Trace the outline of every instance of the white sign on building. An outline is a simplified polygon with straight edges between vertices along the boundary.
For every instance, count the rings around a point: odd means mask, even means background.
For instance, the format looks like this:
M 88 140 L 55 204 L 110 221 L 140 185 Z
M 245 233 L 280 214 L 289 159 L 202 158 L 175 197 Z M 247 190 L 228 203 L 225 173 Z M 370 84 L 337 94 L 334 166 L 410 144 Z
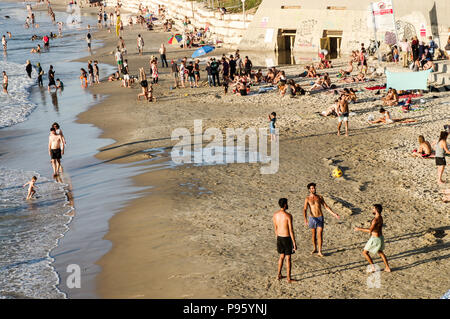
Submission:
M 391 31 L 395 30 L 392 0 L 386 0 L 382 1 L 379 1 L 371 3 L 372 19 L 372 23 L 375 27 L 377 31 Z

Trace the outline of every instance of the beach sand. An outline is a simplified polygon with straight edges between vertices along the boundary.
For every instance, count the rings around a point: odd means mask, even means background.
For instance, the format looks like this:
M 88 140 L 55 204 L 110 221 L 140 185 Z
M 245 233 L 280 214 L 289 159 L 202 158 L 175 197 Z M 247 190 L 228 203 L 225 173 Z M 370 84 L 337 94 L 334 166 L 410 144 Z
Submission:
M 450 285 L 448 274 L 449 265 L 450 231 L 448 204 L 441 203 L 434 160 L 413 159 L 410 154 L 420 133 L 433 142 L 445 124 L 449 123 L 449 93 L 430 93 L 425 95 L 427 109 L 402 115 L 396 107 L 387 107 L 394 118 L 413 118 L 418 122 L 409 124 L 369 125 L 366 120 L 369 114 L 379 117 L 380 96 L 361 88 L 383 83 L 384 79 L 352 86 L 364 90 L 357 95 L 363 102 L 351 106 L 350 137 L 336 136 L 337 119 L 320 117 L 317 113 L 326 109 L 333 101 L 336 95 L 323 93 L 291 99 L 287 96 L 282 98 L 275 92 L 245 97 L 222 94 L 222 88 L 168 89 L 172 82 L 168 69 L 159 68 L 160 84 L 154 87 L 157 103 L 137 102 L 136 97 L 141 87 L 136 83 L 132 89 L 120 88 L 119 82 L 106 82 L 91 88 L 92 92 L 108 96 L 104 101 L 79 116 L 79 121 L 96 125 L 103 130 L 102 137 L 115 139 L 115 143 L 99 150 L 97 158 L 114 163 L 135 163 L 142 168 L 142 174 L 134 177 L 136 185 L 153 186 L 111 218 L 106 239 L 112 241 L 112 249 L 98 261 L 103 271 L 96 277 L 99 296 L 107 298 L 438 298 L 446 292 Z M 172 130 L 181 126 L 192 130 L 194 119 L 203 119 L 203 128 L 216 127 L 223 131 L 227 128 L 268 127 L 267 115 L 273 111 L 277 112 L 280 131 L 280 166 L 277 175 L 260 175 L 261 164 L 235 164 L 208 166 L 187 165 L 168 168 L 168 153 L 175 142 L 170 139 Z M 371 210 L 374 203 L 382 203 L 385 226 L 386 252 L 393 273 L 381 273 L 380 288 L 368 288 L 366 269 L 367 263 L 361 253 L 368 236 L 352 229 L 356 226 L 368 227 L 372 216 Z M 293 284 L 275 280 L 277 256 L 272 220 L 279 197 L 288 197 L 290 211 L 293 215 L 298 249 L 293 258 Z M 310 231 L 303 223 L 302 210 L 308 182 L 317 182 L 318 192 L 342 219 L 336 220 L 325 211 L 324 258 L 311 255 Z M 149 68 L 148 60 L 152 54 L 159 57 L 157 50 L 170 34 L 126 29 L 124 37 L 128 51 L 127 57 L 132 74 L 136 75 L 139 67 Z M 93 36 L 105 42 L 105 46 L 95 51 L 92 58 L 104 63 L 114 64 L 113 52 L 117 39 L 111 34 L 101 30 Z M 192 55 L 192 51 L 168 46 L 168 60 Z M 138 33 L 144 34 L 145 56 L 136 55 L 136 38 Z M 283 67 L 288 76 L 299 74 L 303 69 L 299 66 Z M 344 171 L 344 177 L 336 179 L 330 175 L 336 164 Z M 333 81 L 338 67 L 329 71 Z M 161 153 L 149 151 L 157 148 L 166 151 Z M 213 55 L 221 55 L 222 51 L 217 49 Z M 363 101 L 373 98 L 377 101 Z

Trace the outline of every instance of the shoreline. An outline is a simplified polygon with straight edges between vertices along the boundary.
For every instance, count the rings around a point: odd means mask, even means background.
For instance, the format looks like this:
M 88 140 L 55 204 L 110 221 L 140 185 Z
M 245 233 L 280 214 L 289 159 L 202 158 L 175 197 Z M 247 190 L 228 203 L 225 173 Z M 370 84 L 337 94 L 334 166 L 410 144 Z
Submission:
M 243 98 L 230 95 L 223 97 L 220 89 L 186 89 L 168 90 L 168 74 L 160 70 L 160 85 L 155 88 L 158 103 L 133 102 L 138 90 L 121 88 L 106 101 L 80 116 L 82 122 L 87 119 L 102 128 L 104 137 L 113 138 L 116 142 L 100 151 L 99 158 L 122 163 L 135 162 L 146 167 L 148 149 L 171 146 L 168 136 L 175 126 L 192 129 L 193 119 L 204 119 L 204 127 L 266 127 L 264 116 L 273 109 L 287 114 L 279 120 L 282 134 L 281 142 L 285 150 L 320 147 L 319 161 L 304 154 L 288 150 L 282 158 L 285 173 L 272 179 L 259 175 L 258 164 L 246 165 L 239 164 L 198 167 L 181 167 L 164 171 L 148 173 L 132 178 L 141 185 L 157 185 L 150 193 L 130 203 L 109 221 L 110 230 L 105 237 L 113 242 L 112 249 L 97 262 L 103 267 L 98 279 L 98 293 L 105 298 L 194 298 L 204 297 L 273 298 L 287 297 L 311 298 L 437 298 L 449 289 L 443 276 L 444 263 L 439 263 L 446 250 L 428 229 L 438 229 L 446 223 L 445 206 L 437 202 L 432 203 L 410 195 L 400 174 L 396 173 L 395 165 L 383 159 L 390 149 L 406 149 L 397 137 L 408 138 L 410 146 L 415 144 L 409 137 L 417 124 L 367 128 L 365 112 L 375 113 L 378 109 L 369 101 L 353 106 L 358 115 L 352 118 L 349 141 L 335 137 L 335 122 L 314 114 L 314 104 L 324 110 L 331 97 L 320 94 L 290 101 L 287 97 L 281 100 L 274 94 Z M 310 180 L 318 180 L 327 200 L 348 221 L 341 225 L 328 216 L 329 225 L 325 245 L 325 253 L 333 256 L 322 261 L 308 255 L 309 245 L 294 260 L 294 272 L 325 268 L 320 275 L 328 279 L 319 285 L 310 275 L 300 276 L 301 284 L 289 290 L 285 284 L 272 282 L 276 270 L 270 216 L 276 209 L 276 197 L 272 193 L 268 206 L 264 194 L 270 194 L 271 184 L 283 186 L 284 192 L 276 191 L 279 196 L 290 194 L 296 198 L 291 203 L 296 211 L 301 205 L 297 198 L 304 195 L 303 187 Z M 389 255 L 393 256 L 399 276 L 383 277 L 387 287 L 377 292 L 347 285 L 351 282 L 365 283 L 365 261 L 359 256 L 366 237 L 353 234 L 350 224 L 363 226 L 367 221 L 370 204 L 377 200 L 387 204 L 386 218 L 393 227 L 388 230 Z M 404 202 L 416 212 L 433 207 L 432 219 L 407 215 L 402 217 L 406 229 L 396 222 L 396 211 L 406 212 Z M 437 285 L 422 289 L 414 283 L 405 284 L 405 278 L 415 278 L 415 267 L 423 267 L 420 281 L 426 283 L 437 276 L 441 278 Z M 132 31 L 126 29 L 125 34 L 131 37 L 128 58 L 133 75 L 142 58 L 134 56 Z M 347 178 L 336 180 L 329 175 L 335 160 L 345 166 Z M 436 93 L 440 99 L 427 101 L 428 107 L 435 107 L 438 114 L 445 110 L 439 103 L 448 99 L 448 93 Z M 210 267 L 186 269 L 184 264 L 172 265 L 184 258 Z M 447 119 L 428 112 L 426 116 L 435 120 L 426 131 L 431 132 Z M 300 216 L 296 214 L 296 229 L 307 246 L 309 233 L 301 229 Z M 307 177 L 295 176 L 296 164 L 300 160 L 309 163 L 301 172 Z M 158 43 L 162 33 L 145 33 L 146 42 Z M 253 257 L 246 255 L 242 242 L 252 242 Z M 168 57 L 189 55 L 188 50 L 168 51 Z M 156 218 L 154 210 L 170 213 L 170 217 Z M 197 248 L 186 249 L 180 257 L 177 248 L 186 244 Z M 246 184 L 230 182 L 229 176 L 240 177 Z M 99 90 L 113 92 L 116 81 Z M 167 243 L 182 229 L 191 230 L 174 237 L 179 243 Z M 298 66 L 284 67 L 291 75 L 297 73 Z M 344 184 L 348 184 L 343 194 L 332 194 Z M 237 222 L 244 235 L 229 228 Z M 421 254 L 434 256 L 421 265 Z M 233 197 L 241 191 L 242 208 Z M 145 47 L 146 57 L 157 51 L 155 45 L 150 52 Z M 200 187 L 211 191 L 213 195 L 201 194 Z M 386 185 L 390 185 L 388 192 L 376 193 Z M 410 115 L 422 120 L 422 112 Z M 211 292 L 211 287 L 220 287 L 221 291 Z M 294 187 L 287 185 L 285 180 L 294 181 Z M 370 136 L 371 143 L 366 142 L 364 136 Z M 372 93 L 365 91 L 362 95 L 369 97 Z M 179 184 L 196 184 L 190 188 Z M 256 215 L 249 208 L 255 205 Z M 415 226 L 417 217 L 422 224 Z M 213 97 L 218 94 L 222 97 L 217 100 Z M 153 231 L 162 237 L 152 236 Z M 353 260 L 348 266 L 344 261 Z M 374 173 L 366 176 L 365 171 Z M 349 270 L 359 269 L 356 273 Z
M 132 165 L 138 174 L 130 178 L 137 187 L 154 187 L 134 192 L 139 198 L 130 201 L 109 219 L 107 232 L 104 238 L 112 242 L 112 247 L 98 262 L 102 271 L 94 276 L 98 295 L 105 298 L 438 298 L 448 290 L 449 282 L 445 272 L 449 262 L 445 255 L 449 240 L 448 219 L 444 204 L 437 202 L 437 187 L 429 182 L 434 181 L 434 168 L 425 160 L 412 160 L 405 155 L 414 146 L 418 128 L 431 139 L 436 129 L 449 119 L 441 102 L 450 100 L 447 93 L 438 93 L 439 99 L 427 101 L 428 110 L 407 115 L 419 119 L 417 124 L 367 127 L 367 113 L 377 114 L 377 103 L 365 102 L 352 106 L 357 114 L 351 118 L 350 138 L 346 139 L 335 137 L 335 120 L 322 118 L 315 114 L 329 105 L 333 97 L 322 94 L 288 100 L 272 93 L 247 97 L 223 96 L 221 89 L 202 88 L 169 90 L 170 78 L 165 69 L 160 69 L 160 85 L 155 88 L 157 103 L 134 102 L 138 90 L 118 88 L 118 82 L 106 82 L 89 90 L 94 94 L 106 94 L 107 98 L 77 116 L 76 123 L 91 123 L 102 130 L 99 139 L 109 138 L 115 140 L 112 144 L 100 148 L 95 157 L 101 161 Z M 259 164 L 236 164 L 197 167 L 187 166 L 155 171 L 155 164 L 167 162 L 167 156 L 152 155 L 151 148 L 169 148 L 171 131 L 178 126 L 192 129 L 193 119 L 204 119 L 203 127 L 267 127 L 266 114 L 275 110 L 279 115 L 281 153 L 279 174 L 264 176 L 259 174 Z M 366 288 L 365 262 L 359 253 L 368 238 L 353 233 L 352 226 L 367 226 L 370 206 L 375 201 L 385 203 L 387 257 L 392 259 L 394 273 L 382 275 L 382 288 L 374 291 Z M 300 249 L 293 258 L 293 274 L 300 282 L 294 286 L 275 281 L 276 256 L 271 219 L 278 198 L 288 196 Z M 309 256 L 310 243 L 309 232 L 302 227 L 300 211 L 306 183 L 312 180 L 318 181 L 319 193 L 324 194 L 328 204 L 344 217 L 341 223 L 326 215 L 325 259 Z M 135 32 L 125 28 L 126 35 L 133 34 L 126 41 L 132 73 L 136 74 L 137 66 L 148 68 L 148 58 L 168 36 L 163 33 L 144 31 L 146 56 L 138 57 L 134 53 Z M 115 62 L 110 53 L 116 39 L 105 42 L 92 57 L 104 63 L 99 57 Z M 344 178 L 334 179 L 329 175 L 334 164 L 344 168 Z M 168 57 L 189 56 L 191 51 L 169 48 Z M 282 67 L 291 76 L 298 73 L 299 66 Z M 444 235 L 441 240 L 431 229 L 442 229 Z M 421 172 L 416 172 L 412 165 L 420 165 Z M 370 99 L 369 92 L 357 93 Z M 393 111 L 394 118 L 404 116 Z M 149 54 L 148 43 L 153 44 Z M 96 32 L 94 38 L 103 36 Z M 85 62 L 89 56 L 79 60 Z

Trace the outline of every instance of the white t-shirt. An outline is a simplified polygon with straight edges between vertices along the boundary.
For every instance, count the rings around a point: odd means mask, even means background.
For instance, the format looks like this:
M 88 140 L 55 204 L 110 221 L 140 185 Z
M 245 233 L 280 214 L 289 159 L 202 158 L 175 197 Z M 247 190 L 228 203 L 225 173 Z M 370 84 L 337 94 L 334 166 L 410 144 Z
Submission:
M 122 55 L 118 50 L 115 55 L 116 59 L 116 61 L 121 61 L 122 59 Z

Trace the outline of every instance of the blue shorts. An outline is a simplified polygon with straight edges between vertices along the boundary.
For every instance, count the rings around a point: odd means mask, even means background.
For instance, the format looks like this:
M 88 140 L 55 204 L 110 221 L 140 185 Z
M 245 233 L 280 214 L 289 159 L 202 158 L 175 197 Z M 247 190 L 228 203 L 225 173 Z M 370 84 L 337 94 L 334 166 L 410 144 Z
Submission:
M 311 217 L 310 215 L 309 220 L 309 227 L 310 229 L 323 228 L 324 226 L 324 220 L 323 216 L 317 217 Z
M 276 134 L 276 132 L 275 128 L 270 127 L 270 134 Z

